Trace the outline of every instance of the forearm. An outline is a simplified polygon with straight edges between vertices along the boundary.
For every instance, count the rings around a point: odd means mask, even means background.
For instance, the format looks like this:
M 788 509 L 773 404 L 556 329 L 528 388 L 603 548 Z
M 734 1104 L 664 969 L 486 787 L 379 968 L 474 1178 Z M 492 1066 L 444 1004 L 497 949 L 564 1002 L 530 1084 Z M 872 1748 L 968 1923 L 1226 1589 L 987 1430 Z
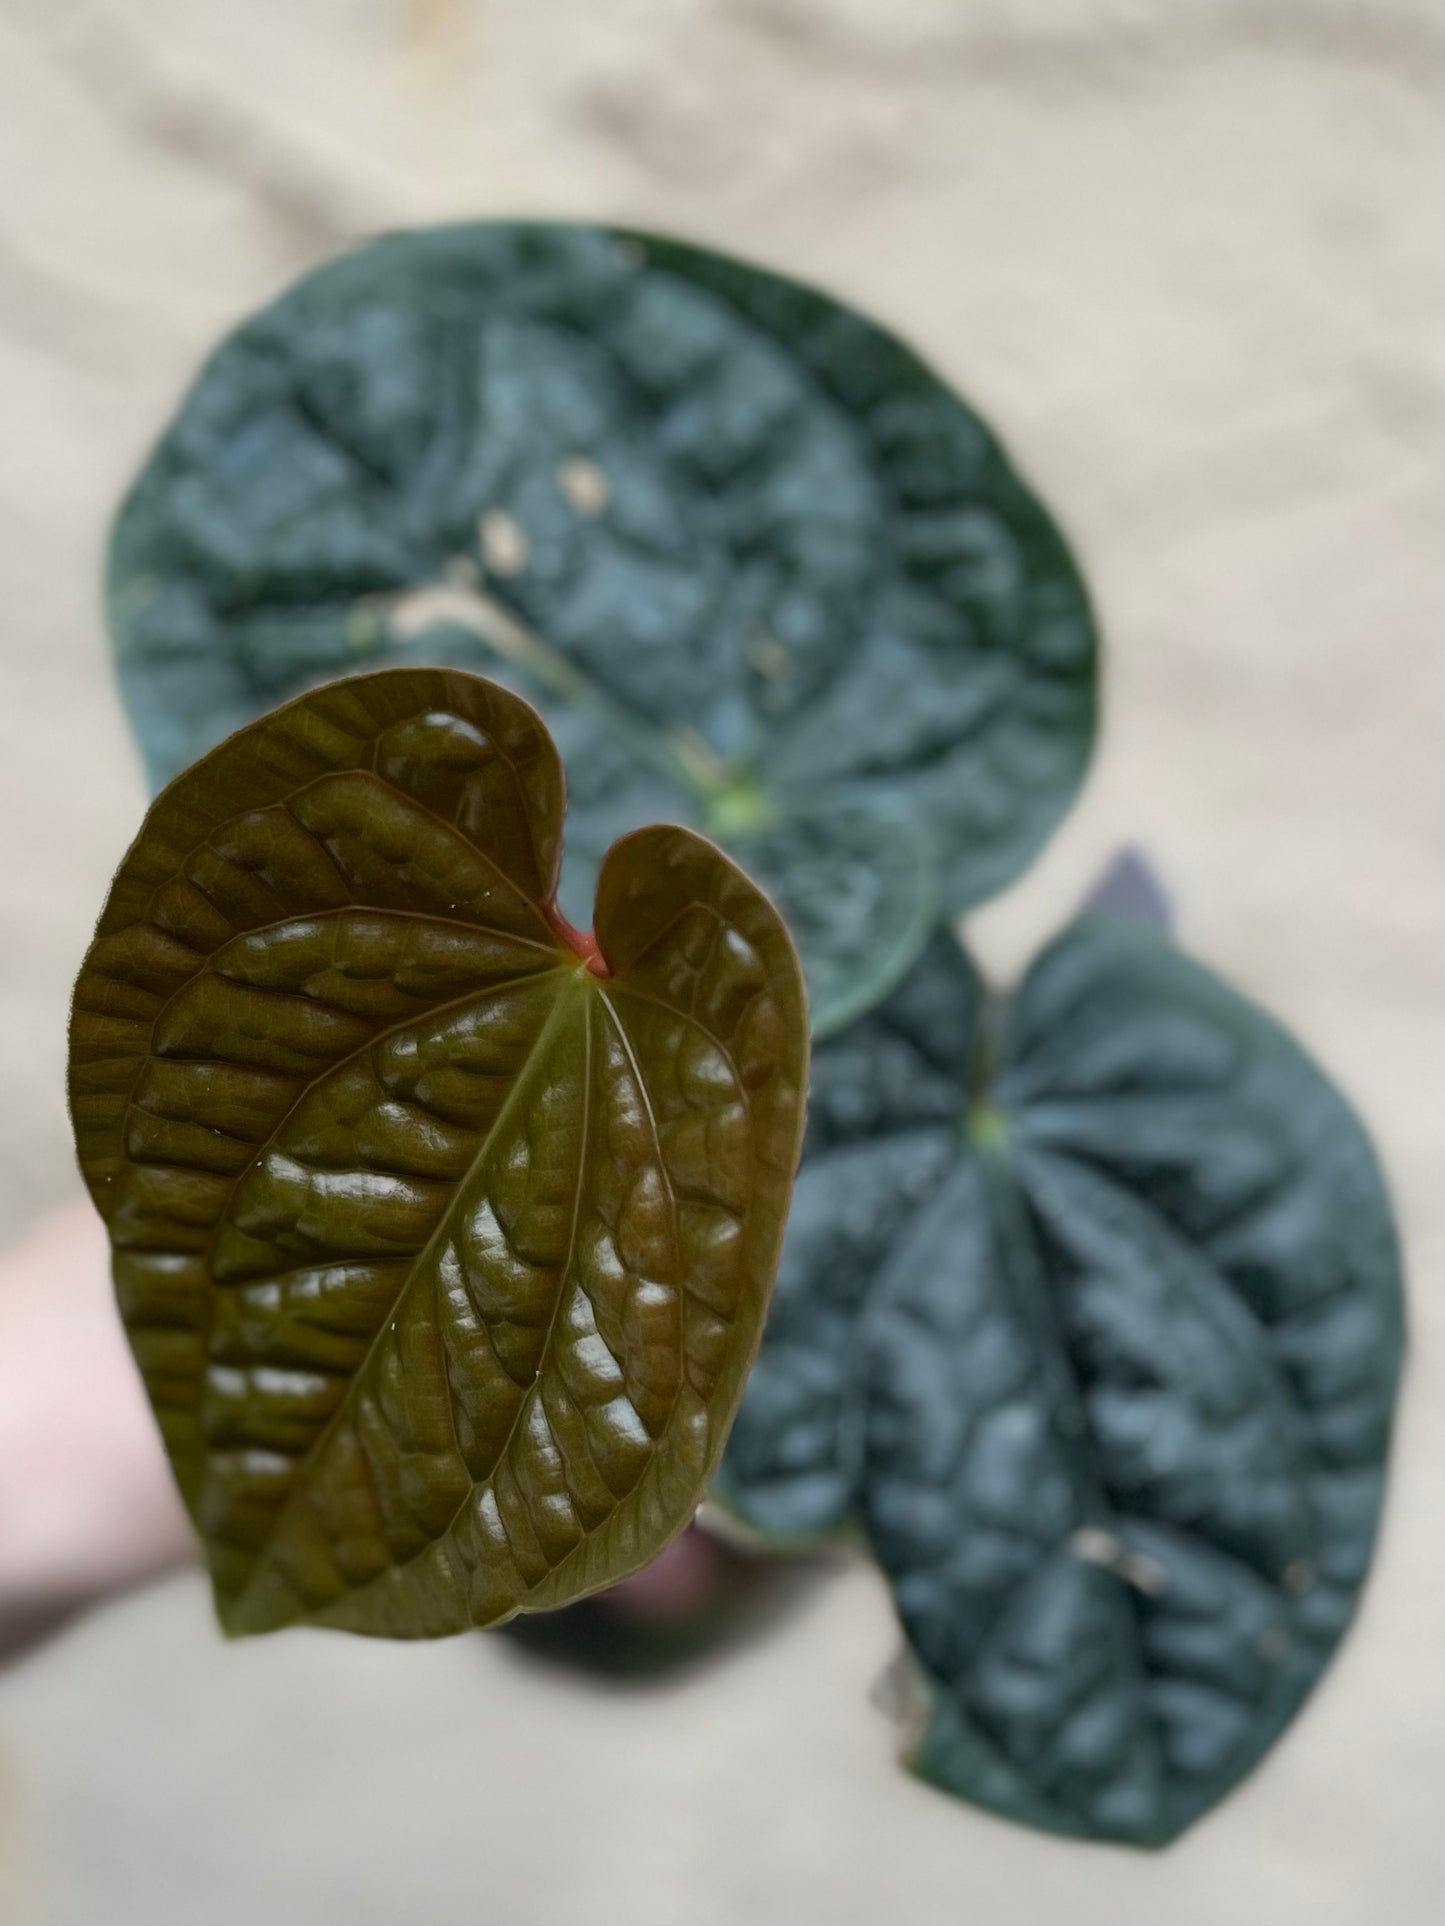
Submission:
M 41 1220 L 19 1243 L 0 1255 L 0 1658 L 94 1601 L 186 1560 L 193 1541 L 112 1302 L 106 1233 L 87 1200 L 78 1200 Z

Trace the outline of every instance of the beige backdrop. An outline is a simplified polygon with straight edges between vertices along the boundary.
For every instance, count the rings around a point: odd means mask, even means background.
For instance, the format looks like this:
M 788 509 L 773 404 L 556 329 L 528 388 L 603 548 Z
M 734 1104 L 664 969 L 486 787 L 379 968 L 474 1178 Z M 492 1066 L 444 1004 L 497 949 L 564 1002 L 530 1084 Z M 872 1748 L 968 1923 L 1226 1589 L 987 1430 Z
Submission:
M 0 1916 L 13 1926 L 250 1926 L 452 1926 L 858 1926 L 880 1920 L 1130 1926 L 1422 1924 L 1439 1916 L 1442 1724 L 1440 977 L 1440 22 L 1428 0 L 45 0 L 0 0 L 0 806 L 4 806 L 1 1227 L 7 1236 L 73 1187 L 60 1083 L 66 988 L 144 794 L 107 672 L 95 581 L 108 513 L 199 357 L 221 330 L 315 260 L 382 225 L 530 210 L 628 218 L 747 252 L 852 296 L 914 340 L 992 417 L 1078 541 L 1107 634 L 1107 724 L 1085 800 L 1031 876 L 973 926 L 988 961 L 1007 970 L 1057 921 L 1120 841 L 1141 838 L 1175 886 L 1189 945 L 1281 1012 L 1354 1096 L 1376 1133 L 1408 1233 L 1415 1337 L 1386 1535 L 1359 1629 L 1308 1712 L 1252 1784 L 1182 1844 L 1153 1860 L 1045 1840 L 955 1806 L 899 1775 L 869 1689 L 895 1644 L 884 1596 L 863 1570 L 840 1579 L 769 1642 L 667 1694 L 616 1696 L 522 1667 L 496 1639 L 394 1649 L 304 1633 L 224 1650 L 198 1582 L 184 1578 L 97 1615 L 0 1681 Z

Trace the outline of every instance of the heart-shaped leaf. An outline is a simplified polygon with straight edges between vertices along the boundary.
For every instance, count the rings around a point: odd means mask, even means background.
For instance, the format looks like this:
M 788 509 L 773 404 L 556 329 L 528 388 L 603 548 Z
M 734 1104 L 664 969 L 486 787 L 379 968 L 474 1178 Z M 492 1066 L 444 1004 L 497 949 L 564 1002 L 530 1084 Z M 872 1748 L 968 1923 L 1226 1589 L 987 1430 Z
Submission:
M 111 1235 L 121 1310 L 189 1510 L 205 1542 L 223 1624 L 238 1634 L 304 1621 L 399 1637 L 442 1634 L 569 1601 L 637 1569 L 689 1521 L 726 1436 L 761 1329 L 798 1154 L 807 1071 L 807 1018 L 796 957 L 776 911 L 723 854 L 685 828 L 645 828 L 613 847 L 600 868 L 595 941 L 575 937 L 554 907 L 565 789 L 557 753 L 537 715 L 516 696 L 462 672 L 401 669 L 334 683 L 245 728 L 183 775 L 156 802 L 118 874 L 77 987 L 71 1034 L 71 1099 L 81 1166 Z
M 1062 540 L 979 420 L 899 341 L 824 295 L 724 257 L 654 237 L 574 226 L 497 223 L 394 236 L 320 270 L 239 329 L 214 355 L 126 501 L 112 544 L 108 598 L 124 694 L 158 782 L 277 700 L 369 661 L 428 660 L 485 668 L 542 705 L 562 749 L 576 809 L 561 900 L 585 919 L 601 854 L 616 834 L 657 819 L 690 821 L 738 852 L 779 902 L 801 944 L 818 1035 L 835 1028 L 899 982 L 939 917 L 990 895 L 1021 871 L 1072 799 L 1088 756 L 1094 721 L 1094 639 L 1084 592 Z
M 809 1134 L 766 1340 L 724 1463 L 723 1494 L 750 1522 L 784 1540 L 858 1524 L 891 1582 L 926 1707 L 910 1762 L 929 1780 L 1000 1812 L 1055 1831 L 1157 1845 L 1178 1833 L 1251 1770 L 1311 1690 L 1350 1619 L 1375 1538 L 1401 1343 L 1399 1268 L 1390 1213 L 1369 1143 L 1341 1098 L 1273 1022 L 1149 933 L 1107 918 L 1084 918 L 1045 952 L 1010 1005 L 992 1007 L 954 941 L 939 935 L 895 997 L 815 1053 Z

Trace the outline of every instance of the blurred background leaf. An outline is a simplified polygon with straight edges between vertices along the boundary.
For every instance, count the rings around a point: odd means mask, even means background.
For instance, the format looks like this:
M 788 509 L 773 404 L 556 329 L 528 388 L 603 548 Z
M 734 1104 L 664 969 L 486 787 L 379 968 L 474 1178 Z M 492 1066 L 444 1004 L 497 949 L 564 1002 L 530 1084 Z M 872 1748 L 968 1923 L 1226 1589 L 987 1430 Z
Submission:
M 1134 920 L 1094 912 L 1055 940 L 1010 999 L 987 999 L 964 952 L 941 934 L 891 1000 L 816 1051 L 807 1144 L 766 1338 L 725 1457 L 721 1496 L 748 1521 L 786 1544 L 856 1527 L 889 1577 L 922 1700 L 911 1763 L 939 1786 L 1046 1829 L 1149 1845 L 1177 1835 L 1253 1768 L 1316 1682 L 1351 1617 L 1375 1541 L 1401 1345 L 1401 1289 L 1394 1226 L 1371 1147 L 1344 1101 L 1274 1022 Z M 1115 866 L 1102 892 L 1157 916 L 1159 897 L 1139 862 Z
M 495 223 L 396 235 L 311 275 L 218 348 L 129 495 L 114 532 L 107 597 L 124 693 L 156 785 L 278 699 L 362 665 L 426 659 L 507 677 L 554 719 L 575 806 L 562 894 L 569 916 L 586 924 L 599 857 L 614 837 L 647 822 L 682 820 L 725 842 L 777 898 L 804 952 L 815 1031 L 824 1035 L 896 984 L 936 919 L 988 897 L 1018 874 L 1072 800 L 1089 755 L 1094 721 L 1094 639 L 1083 588 L 1059 534 L 977 418 L 896 338 L 819 292 L 711 252 L 644 234 L 575 226 Z

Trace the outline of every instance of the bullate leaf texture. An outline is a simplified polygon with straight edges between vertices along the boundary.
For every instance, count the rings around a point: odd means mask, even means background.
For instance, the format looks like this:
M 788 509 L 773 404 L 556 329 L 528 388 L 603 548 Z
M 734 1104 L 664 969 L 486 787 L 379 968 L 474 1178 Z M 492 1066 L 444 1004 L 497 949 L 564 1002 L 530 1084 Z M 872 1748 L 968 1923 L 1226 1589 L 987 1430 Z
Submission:
M 69 1051 L 71 1104 L 82 1172 L 110 1232 L 120 1309 L 181 1489 L 206 1551 L 223 1626 L 240 1635 L 302 1622 L 397 1638 L 440 1635 L 563 1604 L 638 1569 L 688 1522 L 723 1446 L 762 1328 L 799 1151 L 808 1071 L 807 1009 L 795 951 L 777 912 L 725 855 L 685 827 L 641 828 L 601 861 L 593 938 L 578 937 L 554 904 L 565 798 L 561 762 L 542 721 L 518 696 L 465 672 L 415 668 L 355 676 L 301 697 L 216 747 L 161 794 L 117 875 L 76 989 Z
M 728 1450 L 718 1491 L 752 1525 L 786 1543 L 840 1530 L 861 1533 L 890 1582 L 910 1653 L 913 1768 L 942 1788 L 1041 1829 L 1143 1845 L 1164 1844 L 1219 1801 L 1263 1756 L 1319 1680 L 1353 1613 L 1375 1542 L 1402 1341 L 1401 1287 L 1393 1220 L 1367 1137 L 1339 1094 L 1272 1020 L 1153 934 L 1097 915 L 1080 920 L 1047 949 L 1011 1000 L 990 999 L 957 943 L 941 934 L 890 1001 L 815 1052 L 809 1133 L 765 1343 Z
M 513 686 L 543 709 L 563 753 L 574 806 L 561 899 L 569 917 L 587 919 L 602 853 L 619 834 L 657 820 L 689 822 L 730 849 L 781 906 L 805 962 L 815 1035 L 835 1030 L 898 984 L 939 920 L 991 895 L 1019 875 L 1073 799 L 1088 760 L 1095 722 L 1095 636 L 1086 594 L 1062 537 L 978 416 L 894 336 L 827 295 L 731 258 L 649 234 L 574 225 L 493 222 L 398 234 L 323 266 L 218 347 L 128 495 L 113 534 L 107 600 L 123 692 L 156 783 L 283 698 L 360 666 L 422 661 L 476 668 Z

